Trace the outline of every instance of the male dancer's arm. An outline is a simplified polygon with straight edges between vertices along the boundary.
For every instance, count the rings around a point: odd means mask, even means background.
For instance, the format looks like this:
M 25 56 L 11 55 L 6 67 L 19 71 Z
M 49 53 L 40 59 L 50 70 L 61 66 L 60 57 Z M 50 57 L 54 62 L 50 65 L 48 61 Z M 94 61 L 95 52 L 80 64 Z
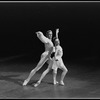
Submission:
M 37 36 L 40 40 L 40 41 L 44 43 L 48 43 L 48 39 L 45 37 L 41 31 L 37 31 L 39 32 L 36 32 Z
M 42 32 L 38 31 L 39 32 L 36 32 L 38 38 L 44 43 L 48 43 L 49 42 L 47 37 L 44 36 Z M 56 48 L 52 47 L 49 49 L 49 53 L 48 56 L 49 58 L 52 53 L 53 51 L 54 53 L 55 49 Z

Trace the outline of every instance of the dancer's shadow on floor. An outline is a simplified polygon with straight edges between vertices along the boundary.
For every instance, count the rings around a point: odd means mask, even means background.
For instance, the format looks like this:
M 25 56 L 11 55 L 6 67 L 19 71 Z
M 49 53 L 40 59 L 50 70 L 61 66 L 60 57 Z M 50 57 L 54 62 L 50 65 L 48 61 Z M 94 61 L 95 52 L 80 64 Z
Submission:
M 7 81 L 12 82 L 21 86 L 22 86 L 22 85 L 24 81 L 25 80 L 16 78 L 14 80 L 14 77 L 20 77 L 20 75 L 0 75 L 0 80 L 4 80 Z M 39 80 L 30 80 L 28 84 L 26 85 L 30 85 L 32 86 Z M 51 82 L 43 81 L 40 83 L 44 83 L 53 85 L 53 83 Z
M 11 77 L 19 77 L 21 75 L 5 75 L 7 76 L 0 75 L 0 80 L 4 80 L 7 81 L 12 82 L 21 86 L 22 86 L 22 84 L 23 80 L 21 79 L 19 79 L 15 78 L 15 79 Z
M 47 83 L 45 84 L 53 85 L 53 82 L 42 81 L 42 83 Z
M 30 80 L 30 82 L 26 85 L 31 85 L 31 86 L 35 84 L 35 82 L 36 84 L 38 80 Z
M 42 83 L 46 84 L 53 85 L 53 82 L 41 81 L 41 85 Z M 33 84 L 37 83 L 38 80 L 35 80 L 28 83 L 30 85 L 35 85 Z

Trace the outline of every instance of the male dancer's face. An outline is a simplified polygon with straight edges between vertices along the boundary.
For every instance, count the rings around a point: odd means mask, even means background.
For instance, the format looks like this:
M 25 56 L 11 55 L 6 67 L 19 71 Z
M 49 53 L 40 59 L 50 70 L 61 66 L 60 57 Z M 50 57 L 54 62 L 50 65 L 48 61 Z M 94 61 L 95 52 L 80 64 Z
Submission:
M 52 31 L 50 31 L 47 33 L 47 37 L 51 40 L 52 40 Z

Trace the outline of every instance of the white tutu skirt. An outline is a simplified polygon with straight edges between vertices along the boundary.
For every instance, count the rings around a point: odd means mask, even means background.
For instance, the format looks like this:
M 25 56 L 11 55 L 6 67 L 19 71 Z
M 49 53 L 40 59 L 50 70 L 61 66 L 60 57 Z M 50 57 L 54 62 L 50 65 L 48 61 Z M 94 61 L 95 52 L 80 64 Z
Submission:
M 65 66 L 64 65 L 63 61 L 61 57 L 57 58 L 57 61 L 55 61 L 53 57 L 53 62 L 52 69 L 55 69 L 60 68 L 60 69 Z

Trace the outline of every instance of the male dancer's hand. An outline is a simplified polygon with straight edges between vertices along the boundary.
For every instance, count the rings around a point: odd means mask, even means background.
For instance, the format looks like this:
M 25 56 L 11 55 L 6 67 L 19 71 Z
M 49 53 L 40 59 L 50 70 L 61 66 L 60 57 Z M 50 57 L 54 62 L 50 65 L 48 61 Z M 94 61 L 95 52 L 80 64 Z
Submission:
M 36 34 L 42 33 L 41 32 L 41 31 L 37 31 Z
M 43 32 L 40 31 L 37 31 L 36 34 L 39 35 Z

